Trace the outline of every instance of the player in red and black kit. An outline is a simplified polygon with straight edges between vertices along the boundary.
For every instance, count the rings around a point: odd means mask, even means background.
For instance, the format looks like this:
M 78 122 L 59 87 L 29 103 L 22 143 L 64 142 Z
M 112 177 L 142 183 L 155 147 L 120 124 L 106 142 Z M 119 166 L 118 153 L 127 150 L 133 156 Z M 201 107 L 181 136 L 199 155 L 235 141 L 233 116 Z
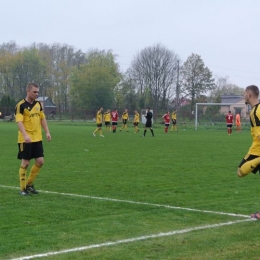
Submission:
M 230 110 L 229 112 L 226 116 L 226 123 L 227 127 L 228 135 L 231 135 L 232 131 L 233 120 L 233 116 Z
M 111 113 L 111 117 L 112 125 L 113 133 L 117 132 L 116 131 L 117 124 L 119 116 L 119 113 L 118 115 L 117 109 L 114 109 Z
M 167 113 L 162 116 L 164 117 L 162 117 L 164 120 L 165 125 L 165 129 L 164 130 L 166 134 L 168 132 L 168 130 L 170 123 L 170 114 L 168 110 Z

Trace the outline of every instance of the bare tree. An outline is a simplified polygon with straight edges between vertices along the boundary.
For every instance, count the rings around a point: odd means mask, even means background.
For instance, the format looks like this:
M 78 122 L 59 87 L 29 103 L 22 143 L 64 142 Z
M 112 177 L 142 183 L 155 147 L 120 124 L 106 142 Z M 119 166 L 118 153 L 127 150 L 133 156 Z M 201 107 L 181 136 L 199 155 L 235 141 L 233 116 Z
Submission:
M 167 49 L 159 44 L 143 49 L 133 60 L 130 68 L 129 73 L 134 81 L 137 89 L 145 101 L 145 105 L 153 107 L 155 113 L 160 108 L 160 104 L 163 109 L 164 109 L 171 93 L 171 89 L 176 81 L 177 75 L 177 62 L 179 58 L 175 53 Z

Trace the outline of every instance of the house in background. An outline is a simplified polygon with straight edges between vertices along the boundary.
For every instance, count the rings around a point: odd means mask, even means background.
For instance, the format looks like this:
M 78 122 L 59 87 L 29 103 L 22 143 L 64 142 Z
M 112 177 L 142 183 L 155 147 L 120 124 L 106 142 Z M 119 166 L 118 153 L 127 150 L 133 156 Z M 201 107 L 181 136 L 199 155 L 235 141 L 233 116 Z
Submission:
M 229 111 L 230 110 L 234 115 L 238 113 L 240 114 L 242 118 L 247 118 L 248 116 L 249 109 L 248 105 L 245 104 L 244 97 L 240 95 L 236 95 L 232 93 L 229 94 L 221 96 L 221 103 L 224 105 L 221 105 L 220 109 L 220 113 L 223 114 L 227 114 Z M 229 105 L 225 105 L 226 103 L 231 104 Z
M 56 106 L 50 98 L 45 96 L 46 97 L 38 97 L 37 100 L 40 101 L 41 104 L 45 114 L 47 116 L 53 112 L 53 110 L 56 114 L 56 108 L 57 108 Z

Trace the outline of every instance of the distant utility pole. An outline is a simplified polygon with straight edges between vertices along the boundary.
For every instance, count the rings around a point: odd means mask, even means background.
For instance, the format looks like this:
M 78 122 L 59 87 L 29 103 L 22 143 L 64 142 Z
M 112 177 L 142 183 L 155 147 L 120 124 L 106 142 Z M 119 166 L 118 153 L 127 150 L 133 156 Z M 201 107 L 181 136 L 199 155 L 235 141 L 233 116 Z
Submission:
M 179 109 L 179 93 L 180 95 L 179 91 L 180 93 L 179 86 L 179 60 L 177 60 L 177 75 L 176 90 L 176 111 L 180 110 Z

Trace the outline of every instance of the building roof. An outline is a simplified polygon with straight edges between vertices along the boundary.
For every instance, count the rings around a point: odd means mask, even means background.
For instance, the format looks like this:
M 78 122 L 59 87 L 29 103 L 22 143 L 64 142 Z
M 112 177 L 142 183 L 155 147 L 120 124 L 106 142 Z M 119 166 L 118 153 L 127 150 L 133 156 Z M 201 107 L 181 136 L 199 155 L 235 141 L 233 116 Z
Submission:
M 229 103 L 234 104 L 244 100 L 243 96 L 239 95 L 230 94 L 228 95 L 222 95 L 221 98 L 221 103 Z

